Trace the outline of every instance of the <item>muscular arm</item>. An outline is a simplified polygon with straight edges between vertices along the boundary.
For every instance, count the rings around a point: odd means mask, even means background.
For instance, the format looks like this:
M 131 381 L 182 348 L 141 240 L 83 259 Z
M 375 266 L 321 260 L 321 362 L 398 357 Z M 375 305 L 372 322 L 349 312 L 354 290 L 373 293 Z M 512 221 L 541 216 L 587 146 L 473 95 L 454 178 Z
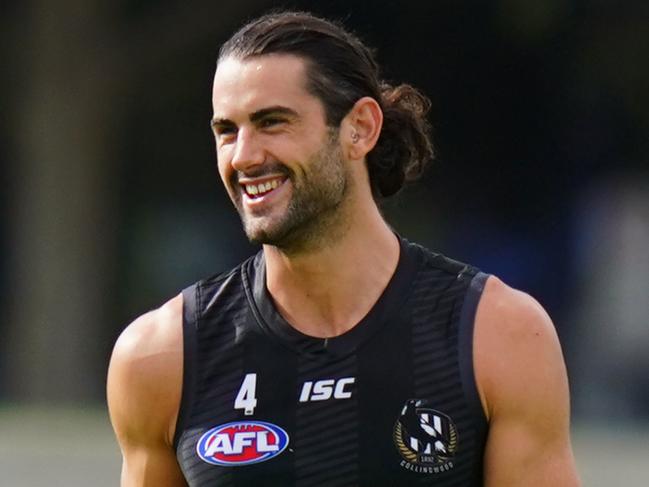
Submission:
M 186 486 L 176 459 L 172 444 L 182 385 L 182 297 L 178 296 L 159 309 L 143 315 L 126 328 L 116 343 L 109 368 L 107 388 L 108 402 L 111 420 L 122 452 L 123 460 L 121 478 L 121 487 Z
M 488 280 L 477 314 L 474 349 L 477 382 L 483 404 L 489 420 L 489 432 L 485 455 L 485 487 L 577 487 L 579 483 L 571 447 L 569 429 L 569 393 L 565 367 L 559 343 L 552 322 L 540 305 L 526 294 L 513 290 L 493 277 Z

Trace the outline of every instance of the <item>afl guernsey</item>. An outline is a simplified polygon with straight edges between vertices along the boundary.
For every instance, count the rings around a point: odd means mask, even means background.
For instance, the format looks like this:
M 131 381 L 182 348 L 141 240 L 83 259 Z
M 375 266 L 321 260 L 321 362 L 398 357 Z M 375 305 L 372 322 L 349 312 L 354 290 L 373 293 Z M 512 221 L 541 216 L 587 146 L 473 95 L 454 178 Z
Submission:
M 401 239 L 399 261 L 392 279 L 372 309 L 354 328 L 337 337 L 325 339 L 306 336 L 289 325 L 277 311 L 265 284 L 265 265 L 262 251 L 230 272 L 199 282 L 183 291 L 184 364 L 182 397 L 174 443 L 178 461 L 189 486 L 298 486 L 414 486 L 465 487 L 482 485 L 482 461 L 487 427 L 473 376 L 472 341 L 475 313 L 487 276 L 475 269 Z

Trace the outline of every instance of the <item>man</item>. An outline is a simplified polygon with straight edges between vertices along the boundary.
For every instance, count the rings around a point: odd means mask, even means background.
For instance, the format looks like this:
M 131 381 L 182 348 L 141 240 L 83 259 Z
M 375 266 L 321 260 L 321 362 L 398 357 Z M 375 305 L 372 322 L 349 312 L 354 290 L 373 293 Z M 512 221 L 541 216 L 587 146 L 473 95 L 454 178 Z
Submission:
M 125 330 L 115 346 L 108 378 L 108 396 L 111 418 L 123 453 L 122 486 L 360 485 L 365 486 L 578 486 L 569 437 L 568 385 L 560 348 L 551 320 L 532 298 L 473 268 L 428 251 L 395 235 L 383 218 L 375 201 L 393 194 L 419 173 L 432 154 L 425 119 L 427 100 L 407 84 L 394 88 L 378 80 L 378 68 L 366 46 L 339 26 L 303 13 L 281 13 L 260 18 L 243 27 L 221 48 L 213 88 L 213 125 L 220 176 L 242 219 L 248 238 L 263 245 L 262 251 L 233 270 L 197 283 L 158 309 L 140 317 Z

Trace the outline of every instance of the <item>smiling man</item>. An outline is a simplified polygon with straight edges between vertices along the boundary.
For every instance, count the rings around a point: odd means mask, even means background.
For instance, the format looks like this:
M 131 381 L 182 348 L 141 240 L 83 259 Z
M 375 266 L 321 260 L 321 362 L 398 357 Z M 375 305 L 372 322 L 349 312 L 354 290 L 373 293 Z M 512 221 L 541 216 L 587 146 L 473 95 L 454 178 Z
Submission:
M 383 219 L 376 201 L 397 193 L 406 181 L 416 178 L 432 155 L 426 120 L 427 99 L 409 85 L 391 86 L 379 80 L 378 68 L 368 48 L 339 25 L 307 14 L 291 12 L 265 16 L 244 26 L 221 48 L 213 88 L 213 126 L 220 177 L 239 214 L 249 239 L 264 246 L 260 252 L 232 270 L 198 282 L 167 303 L 135 320 L 120 336 L 113 353 L 107 382 L 110 415 L 123 453 L 122 486 L 417 486 L 570 487 L 578 485 L 570 444 L 568 388 L 562 354 L 551 320 L 533 299 L 473 267 L 432 252 L 397 236 Z
M 347 202 L 349 175 L 343 159 L 336 128 L 327 126 L 323 104 L 305 90 L 305 61 L 294 56 L 270 55 L 263 59 L 257 58 L 242 60 L 234 58 L 223 59 L 219 64 L 214 82 L 212 127 L 216 137 L 220 172 L 225 185 L 241 216 L 247 234 L 251 241 L 275 246 L 295 253 L 331 239 L 329 233 L 339 227 L 344 213 L 343 208 Z

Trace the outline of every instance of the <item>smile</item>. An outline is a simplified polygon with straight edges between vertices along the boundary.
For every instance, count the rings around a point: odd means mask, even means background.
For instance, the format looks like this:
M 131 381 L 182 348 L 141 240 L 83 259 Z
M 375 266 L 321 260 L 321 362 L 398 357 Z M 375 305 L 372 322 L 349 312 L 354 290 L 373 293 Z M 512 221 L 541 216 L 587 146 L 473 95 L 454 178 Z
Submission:
M 254 199 L 259 198 L 269 193 L 283 184 L 286 178 L 279 176 L 259 182 L 240 182 L 240 184 L 244 190 L 247 196 Z

